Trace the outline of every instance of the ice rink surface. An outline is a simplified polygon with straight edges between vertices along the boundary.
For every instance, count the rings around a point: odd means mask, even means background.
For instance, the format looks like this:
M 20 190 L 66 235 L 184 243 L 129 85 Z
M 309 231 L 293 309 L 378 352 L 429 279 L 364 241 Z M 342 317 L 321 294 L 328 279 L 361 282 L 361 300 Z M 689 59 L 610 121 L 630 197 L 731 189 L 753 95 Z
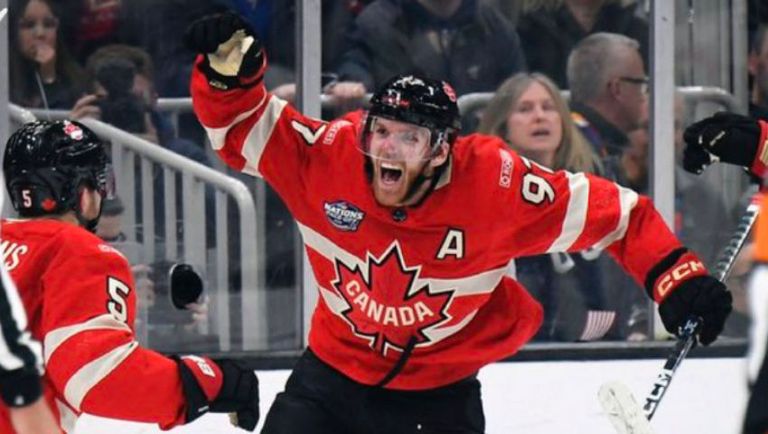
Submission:
M 500 363 L 489 366 L 480 372 L 488 434 L 522 433 L 529 434 L 611 434 L 616 432 L 602 411 L 596 397 L 601 384 L 610 380 L 618 380 L 625 383 L 640 401 L 649 392 L 655 377 L 663 365 L 663 359 L 635 361 L 561 362 L 522 362 Z M 724 359 L 688 359 L 682 363 L 652 422 L 656 434 L 737 434 L 746 400 L 744 359 L 728 358 Z M 115 421 L 84 415 L 78 423 L 76 434 L 159 434 L 164 432 L 151 425 Z M 180 434 L 233 434 L 246 432 L 230 426 L 227 415 L 207 415 L 192 424 L 169 431 Z M 262 417 L 276 394 L 281 391 L 289 371 L 259 371 Z

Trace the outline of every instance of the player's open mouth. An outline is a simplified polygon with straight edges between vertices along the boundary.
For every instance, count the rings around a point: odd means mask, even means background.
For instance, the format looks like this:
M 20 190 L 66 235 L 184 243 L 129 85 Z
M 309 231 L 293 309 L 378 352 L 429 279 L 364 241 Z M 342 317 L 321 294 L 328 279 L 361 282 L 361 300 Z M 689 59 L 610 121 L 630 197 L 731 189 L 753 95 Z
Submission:
M 541 128 L 537 129 L 532 132 L 532 136 L 536 137 L 540 137 L 545 136 L 545 137 L 550 135 L 550 133 L 549 129 L 544 128 Z
M 392 186 L 397 184 L 400 180 L 403 174 L 403 171 L 401 167 L 392 164 L 386 163 L 381 163 L 380 170 L 380 177 L 381 183 L 385 186 Z

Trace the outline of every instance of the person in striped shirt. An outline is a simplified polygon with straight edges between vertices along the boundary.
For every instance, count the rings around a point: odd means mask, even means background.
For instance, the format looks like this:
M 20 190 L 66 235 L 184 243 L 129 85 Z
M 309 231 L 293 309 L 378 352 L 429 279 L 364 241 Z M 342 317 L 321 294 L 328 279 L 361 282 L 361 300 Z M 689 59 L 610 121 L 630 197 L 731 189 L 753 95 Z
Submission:
M 9 409 L 12 427 L 20 434 L 56 434 L 61 433 L 42 394 L 41 380 L 42 364 L 40 344 L 32 339 L 27 327 L 27 317 L 16 288 L 4 265 L 0 263 L 0 397 Z M 0 189 L 0 209 L 2 206 L 2 189 Z

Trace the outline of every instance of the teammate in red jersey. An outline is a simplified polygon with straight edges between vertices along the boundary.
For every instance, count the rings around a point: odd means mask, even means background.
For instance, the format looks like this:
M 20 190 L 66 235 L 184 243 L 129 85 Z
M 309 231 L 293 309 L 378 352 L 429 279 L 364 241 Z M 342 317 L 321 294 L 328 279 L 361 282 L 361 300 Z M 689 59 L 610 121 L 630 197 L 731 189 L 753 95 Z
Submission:
M 191 84 L 194 108 L 219 156 L 232 168 L 266 179 L 279 193 L 297 221 L 321 296 L 313 315 L 309 346 L 295 367 L 285 389 L 276 398 L 265 421 L 264 433 L 480 433 L 485 430 L 477 371 L 485 365 L 512 354 L 534 335 L 542 320 L 541 308 L 514 279 L 505 276 L 509 262 L 516 257 L 559 251 L 576 251 L 591 247 L 606 248 L 641 283 L 659 304 L 664 325 L 674 333 L 690 314 L 701 316 L 705 322 L 699 338 L 705 345 L 715 341 L 731 308 L 731 297 L 722 284 L 710 277 L 699 259 L 680 244 L 645 197 L 595 176 L 551 171 L 515 154 L 498 138 L 479 135 L 459 137 L 459 115 L 454 92 L 447 83 L 416 76 L 395 77 L 374 94 L 368 113 L 356 112 L 329 123 L 308 117 L 265 90 L 262 80 L 267 60 L 253 31 L 234 13 L 205 17 L 187 28 L 187 45 L 198 53 Z
M 135 303 L 134 281 L 127 259 L 86 229 L 94 228 L 99 218 L 102 200 L 107 196 L 109 167 L 103 145 L 93 133 L 81 124 L 67 121 L 49 122 L 42 121 L 25 125 L 10 137 L 5 151 L 4 172 L 11 200 L 22 219 L 2 221 L 2 246 L 5 265 L 16 283 L 27 314 L 32 335 L 43 344 L 45 373 L 44 392 L 64 432 L 72 432 L 77 415 L 83 412 L 110 418 L 156 423 L 165 429 L 192 421 L 207 411 L 237 413 L 240 426 L 252 431 L 258 419 L 258 384 L 255 374 L 231 360 L 212 360 L 199 356 L 168 357 L 139 346 L 134 335 Z M 6 408 L 0 405 L 0 433 L 13 433 Z

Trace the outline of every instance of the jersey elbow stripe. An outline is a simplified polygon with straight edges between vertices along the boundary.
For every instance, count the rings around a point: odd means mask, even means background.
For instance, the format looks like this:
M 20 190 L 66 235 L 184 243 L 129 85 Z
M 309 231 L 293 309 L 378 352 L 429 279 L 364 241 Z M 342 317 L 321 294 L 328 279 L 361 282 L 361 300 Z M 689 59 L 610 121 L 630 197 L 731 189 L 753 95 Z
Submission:
M 264 104 L 268 95 L 264 94 L 261 101 L 253 108 L 236 116 L 234 120 L 227 126 L 218 128 L 204 127 L 211 143 L 212 148 L 217 151 L 223 148 L 226 143 L 226 136 L 228 132 L 233 126 L 247 118 L 260 109 Z
M 280 118 L 280 116 L 287 103 L 279 98 L 274 97 L 270 98 L 264 111 L 248 133 L 245 139 L 240 154 L 246 162 L 240 171 L 253 176 L 261 176 L 258 167 L 262 154 L 271 135 Z M 231 126 L 224 131 L 207 131 L 210 137 L 215 150 L 220 150 L 226 145 L 226 135 Z M 258 105 L 257 110 L 261 110 L 261 105 Z
M 547 253 L 568 251 L 580 236 L 585 226 L 587 215 L 589 199 L 589 191 L 590 185 L 589 180 L 584 173 L 571 174 L 566 172 L 569 184 L 569 190 L 570 194 L 566 210 L 565 219 L 563 223 L 561 233 L 548 249 Z
M 120 330 L 132 333 L 129 327 L 124 323 L 116 319 L 111 314 L 104 314 L 84 322 L 56 329 L 46 334 L 44 340 L 44 349 L 45 363 L 47 364 L 55 350 L 67 340 L 77 334 L 85 331 L 101 329 L 114 330 Z
M 637 193 L 629 189 L 623 187 L 617 186 L 619 198 L 620 215 L 618 223 L 616 228 L 593 246 L 595 248 L 601 250 L 605 248 L 617 240 L 623 238 L 627 230 L 631 213 L 637 204 L 639 197 Z
M 64 395 L 68 403 L 78 411 L 82 411 L 81 408 L 82 402 L 89 391 L 96 386 L 106 377 L 116 369 L 139 345 L 135 340 L 113 349 L 109 352 L 85 365 L 74 374 L 66 383 L 64 390 Z
M 263 113 L 246 137 L 242 151 L 242 155 L 246 161 L 246 163 L 241 172 L 255 176 L 261 176 L 258 167 L 262 154 L 271 135 L 280 118 L 281 114 L 287 103 L 279 98 L 274 97 L 269 100 L 268 105 Z

